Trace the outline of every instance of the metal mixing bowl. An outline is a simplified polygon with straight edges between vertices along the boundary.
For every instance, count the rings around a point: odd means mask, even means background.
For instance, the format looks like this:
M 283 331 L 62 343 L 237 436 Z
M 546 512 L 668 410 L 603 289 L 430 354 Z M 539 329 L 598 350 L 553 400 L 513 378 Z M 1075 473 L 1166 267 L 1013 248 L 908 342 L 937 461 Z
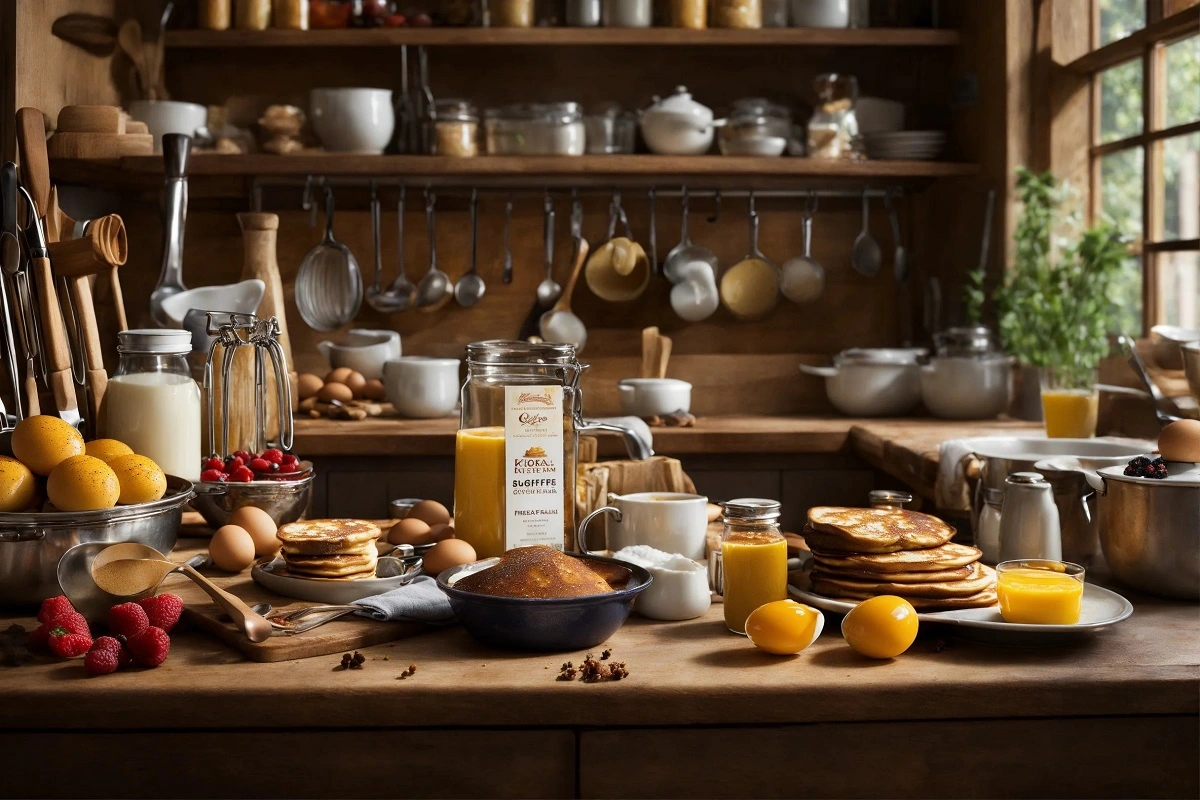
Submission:
M 267 512 L 279 526 L 300 519 L 307 509 L 310 502 L 314 473 L 310 471 L 306 476 L 297 480 L 279 481 L 270 480 L 241 483 L 200 482 L 196 486 L 192 507 L 202 515 L 209 526 L 218 528 L 226 524 L 233 511 L 243 506 L 255 506 Z
M 159 501 L 85 512 L 0 513 L 0 606 L 29 606 L 60 593 L 57 572 L 58 561 L 71 547 L 86 542 L 136 542 L 148 545 L 163 553 L 169 553 L 175 544 L 184 508 L 194 493 L 193 483 L 167 475 L 167 492 Z

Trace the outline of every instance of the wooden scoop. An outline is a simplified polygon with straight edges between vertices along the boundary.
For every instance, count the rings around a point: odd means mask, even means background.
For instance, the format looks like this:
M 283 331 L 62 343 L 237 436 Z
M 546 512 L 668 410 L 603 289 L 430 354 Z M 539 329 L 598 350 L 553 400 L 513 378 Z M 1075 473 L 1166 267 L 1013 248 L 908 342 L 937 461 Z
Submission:
M 651 326 L 642 330 L 642 362 L 640 378 L 665 378 L 672 347 L 672 340 L 668 337 L 662 336 L 657 327 Z

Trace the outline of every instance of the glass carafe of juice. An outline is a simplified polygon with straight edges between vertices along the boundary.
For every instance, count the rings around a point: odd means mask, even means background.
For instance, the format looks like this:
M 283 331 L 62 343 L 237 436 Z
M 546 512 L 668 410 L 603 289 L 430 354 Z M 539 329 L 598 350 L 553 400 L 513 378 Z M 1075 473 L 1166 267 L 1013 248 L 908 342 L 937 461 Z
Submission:
M 750 613 L 765 603 L 787 598 L 787 546 L 779 527 L 780 503 L 775 500 L 744 498 L 724 503 L 724 529 L 721 547 L 723 584 L 724 614 L 726 626 L 735 633 L 744 634 L 746 620 Z

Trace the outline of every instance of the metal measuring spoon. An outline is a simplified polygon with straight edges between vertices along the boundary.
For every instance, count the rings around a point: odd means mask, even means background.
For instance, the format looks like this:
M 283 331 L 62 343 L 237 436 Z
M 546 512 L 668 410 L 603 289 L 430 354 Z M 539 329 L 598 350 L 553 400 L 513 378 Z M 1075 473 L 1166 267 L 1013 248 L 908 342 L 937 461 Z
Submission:
M 902 242 L 901 233 L 896 210 L 889 191 L 885 196 L 885 205 L 889 214 L 890 222 L 895 250 L 893 264 L 894 277 L 898 283 L 903 284 L 907 282 L 911 269 L 909 255 Z
M 882 264 L 882 252 L 878 243 L 869 232 L 869 197 L 865 189 L 862 196 L 863 226 L 853 245 L 852 258 L 853 266 L 858 273 L 866 277 L 873 277 L 880 271 Z
M 435 213 L 436 195 L 428 188 L 425 193 L 425 208 L 427 220 L 429 244 L 429 269 L 418 285 L 416 293 L 416 305 L 423 310 L 434 311 L 441 307 L 452 295 L 453 285 L 448 275 L 437 267 L 436 248 L 436 220 Z
M 471 307 L 482 299 L 486 291 L 486 285 L 484 280 L 477 272 L 478 211 L 478 193 L 476 189 L 472 189 L 469 208 L 471 236 L 470 243 L 470 264 L 468 272 L 460 278 L 454 289 L 454 296 L 459 305 L 463 307 Z
M 553 306 L 562 294 L 562 287 L 552 277 L 554 252 L 554 223 L 555 213 L 551 196 L 547 193 L 545 197 L 544 214 L 544 248 L 545 276 L 536 289 L 537 300 L 540 305 L 547 308 Z

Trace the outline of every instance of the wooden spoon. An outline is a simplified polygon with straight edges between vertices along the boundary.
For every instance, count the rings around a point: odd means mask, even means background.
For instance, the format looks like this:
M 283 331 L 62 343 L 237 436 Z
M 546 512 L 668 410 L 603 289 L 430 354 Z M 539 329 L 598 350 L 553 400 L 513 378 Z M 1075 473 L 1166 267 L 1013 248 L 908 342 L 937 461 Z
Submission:
M 135 67 L 143 96 L 149 97 L 153 90 L 148 65 L 146 61 L 146 51 L 144 45 L 141 24 L 135 19 L 128 19 L 123 22 L 118 31 L 118 42 L 122 50 L 128 56 Z

